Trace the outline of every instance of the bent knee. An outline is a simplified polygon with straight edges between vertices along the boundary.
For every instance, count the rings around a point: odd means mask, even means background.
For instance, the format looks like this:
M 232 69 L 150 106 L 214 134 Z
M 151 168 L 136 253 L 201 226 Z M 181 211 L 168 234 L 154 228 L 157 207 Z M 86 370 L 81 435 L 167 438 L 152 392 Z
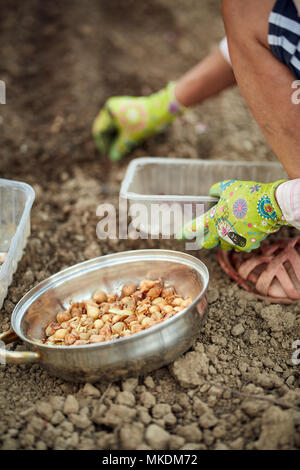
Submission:
M 230 42 L 238 42 L 241 44 L 247 39 L 255 39 L 267 46 L 267 40 L 269 25 L 268 20 L 274 5 L 274 0 L 251 0 L 247 1 L 243 0 L 222 0 L 222 8 L 225 28 L 227 37 Z

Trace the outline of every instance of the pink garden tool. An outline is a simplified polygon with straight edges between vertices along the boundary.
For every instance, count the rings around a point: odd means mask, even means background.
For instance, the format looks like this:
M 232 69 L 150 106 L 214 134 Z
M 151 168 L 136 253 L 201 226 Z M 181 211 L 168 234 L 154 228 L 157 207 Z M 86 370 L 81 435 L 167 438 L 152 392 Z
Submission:
M 264 243 L 258 250 L 248 253 L 218 250 L 218 260 L 223 270 L 239 285 L 249 292 L 254 294 L 257 298 L 270 301 L 270 302 L 290 304 L 300 300 L 300 237 L 280 239 L 271 244 Z

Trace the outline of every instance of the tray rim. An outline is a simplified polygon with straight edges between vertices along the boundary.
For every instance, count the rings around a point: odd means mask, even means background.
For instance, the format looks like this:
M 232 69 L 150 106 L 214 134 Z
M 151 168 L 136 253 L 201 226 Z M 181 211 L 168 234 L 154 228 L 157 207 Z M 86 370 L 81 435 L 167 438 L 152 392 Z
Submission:
M 0 178 L 0 187 L 10 188 L 14 190 L 19 190 L 23 191 L 26 195 L 26 199 L 22 215 L 16 229 L 15 233 L 12 238 L 10 244 L 9 249 L 7 253 L 7 257 L 5 261 L 0 268 L 0 282 L 6 277 L 10 274 L 8 271 L 12 262 L 14 259 L 14 255 L 19 247 L 17 246 L 19 241 L 20 240 L 26 224 L 28 221 L 30 225 L 30 213 L 35 197 L 35 192 L 32 186 L 27 183 L 19 181 L 11 180 Z M 24 251 L 24 245 L 21 250 Z M 10 283 L 8 281 L 8 286 Z
M 124 199 L 150 201 L 154 200 L 165 201 L 183 201 L 216 203 L 219 199 L 211 196 L 167 195 L 159 195 L 151 194 L 147 195 L 140 193 L 129 191 L 129 189 L 137 170 L 139 166 L 150 164 L 157 164 L 194 165 L 198 165 L 217 166 L 221 165 L 226 166 L 236 166 L 251 167 L 255 166 L 263 168 L 282 168 L 284 172 L 283 166 L 279 162 L 259 161 L 230 161 L 201 159 L 193 160 L 195 159 L 175 158 L 157 157 L 145 156 L 147 157 L 134 158 L 129 164 L 120 188 L 120 197 Z

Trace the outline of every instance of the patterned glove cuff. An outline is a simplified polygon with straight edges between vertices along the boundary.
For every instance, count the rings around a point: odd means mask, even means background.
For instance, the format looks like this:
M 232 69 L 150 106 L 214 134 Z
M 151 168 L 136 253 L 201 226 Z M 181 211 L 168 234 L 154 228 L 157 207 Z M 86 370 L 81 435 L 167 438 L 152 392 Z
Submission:
M 288 180 L 284 179 L 269 184 L 269 195 L 265 197 L 270 197 L 270 201 L 273 207 L 277 217 L 277 223 L 281 225 L 289 225 L 286 221 L 284 217 L 281 209 L 277 201 L 276 196 L 276 190 L 279 185 L 287 181 Z
M 175 92 L 176 82 L 170 82 L 167 86 L 167 92 L 169 97 L 169 101 L 168 110 L 171 115 L 175 117 L 176 116 L 181 115 L 186 112 L 188 108 L 179 103 L 175 96 Z

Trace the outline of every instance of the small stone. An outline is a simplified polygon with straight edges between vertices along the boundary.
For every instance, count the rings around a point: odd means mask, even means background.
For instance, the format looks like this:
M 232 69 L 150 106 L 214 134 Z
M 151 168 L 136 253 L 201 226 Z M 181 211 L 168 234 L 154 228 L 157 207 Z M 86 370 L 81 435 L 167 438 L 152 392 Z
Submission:
M 78 428 L 81 429 L 85 429 L 91 425 L 91 421 L 86 414 L 77 414 L 71 413 L 69 416 L 70 421 Z
M 238 336 L 244 333 L 245 330 L 242 324 L 239 323 L 235 325 L 231 330 L 231 334 L 234 336 Z
M 120 433 L 121 448 L 127 450 L 134 450 L 141 444 L 143 440 L 143 436 L 144 428 L 143 424 L 138 422 L 136 423 L 130 424 L 126 424 L 121 428 Z
M 286 380 L 286 383 L 289 387 L 294 385 L 295 381 L 296 380 L 294 375 L 290 375 Z
M 60 411 L 56 411 L 53 416 L 51 420 L 51 422 L 53 425 L 57 425 L 61 423 L 65 418 L 62 412 Z
M 166 415 L 171 412 L 171 408 L 170 405 L 166 404 L 157 404 L 153 407 L 152 412 L 152 416 L 157 419 L 163 418 Z
M 226 444 L 219 442 L 221 443 L 216 443 L 216 446 L 215 444 L 214 450 L 221 450 L 219 451 L 229 450 L 229 449 L 226 445 Z
M 68 395 L 65 401 L 64 406 L 64 410 L 63 408 L 64 414 L 68 415 L 72 413 L 74 414 L 78 413 L 79 409 L 79 404 L 76 398 L 72 395 Z
M 53 413 L 53 410 L 51 404 L 47 402 L 41 401 L 36 404 L 36 410 L 40 416 L 41 416 L 48 421 L 50 421 L 52 417 Z
M 206 377 L 208 373 L 209 360 L 203 349 L 199 348 L 199 350 L 189 352 L 182 356 L 174 362 L 170 368 L 171 372 L 178 381 L 181 386 L 188 388 L 194 386 L 203 385 L 203 377 Z
M 35 441 L 35 437 L 33 434 L 26 432 L 26 434 L 22 435 L 22 437 L 20 439 L 20 443 L 23 448 L 29 448 L 33 447 Z
M 40 435 L 41 431 L 42 432 L 46 425 L 45 420 L 37 416 L 33 416 L 31 420 L 29 422 L 27 428 L 28 432 L 33 434 L 36 435 Z
M 19 444 L 17 440 L 12 438 L 6 438 L 3 442 L 2 446 L 0 449 L 1 450 L 15 450 L 19 449 Z
M 202 439 L 202 433 L 197 424 L 193 423 L 188 425 L 182 426 L 177 426 L 176 430 L 176 434 L 177 434 L 185 438 L 186 441 L 191 442 L 200 442 Z
M 79 441 L 79 436 L 78 432 L 73 432 L 69 438 L 68 438 L 66 442 L 68 447 L 73 448 L 77 448 Z
M 185 439 L 183 437 L 175 435 L 171 435 L 169 443 L 169 446 L 170 450 L 177 450 L 181 448 L 184 444 L 185 443 Z
M 221 425 L 218 425 L 213 429 L 212 434 L 216 439 L 219 439 L 225 436 L 226 432 L 226 430 L 225 426 Z
M 217 301 L 219 297 L 219 292 L 217 288 L 214 288 L 212 287 L 208 289 L 206 297 L 209 304 L 211 304 Z
M 39 440 L 35 445 L 36 450 L 47 450 L 47 446 L 43 441 Z
M 182 447 L 178 450 L 205 450 L 206 448 L 206 446 L 202 444 L 192 443 L 194 442 L 191 442 L 187 443 Z
M 53 447 L 54 450 L 66 450 L 67 448 L 67 443 L 65 439 L 61 436 L 58 436 L 55 440 Z
M 96 444 L 93 439 L 85 437 L 83 438 L 82 438 L 78 446 L 78 450 L 96 450 Z
M 213 386 L 209 389 L 208 393 L 210 396 L 214 396 L 218 398 L 220 398 L 222 396 L 223 392 L 222 388 L 220 387 Z
M 147 376 L 144 381 L 144 385 L 145 384 L 147 388 L 153 389 L 155 388 L 155 384 L 152 377 L 151 376 Z
M 51 423 L 47 423 L 46 427 L 43 432 L 39 436 L 42 441 L 47 443 L 47 446 L 51 448 L 52 447 L 53 447 L 55 441 L 58 436 L 60 435 L 61 431 L 58 427 L 54 427 Z
M 210 446 L 214 443 L 215 439 L 212 433 L 209 429 L 205 429 L 203 432 L 203 439 L 204 443 L 208 446 Z
M 259 334 L 257 330 L 253 330 L 249 332 L 249 340 L 250 344 L 254 345 L 255 344 L 258 342 Z
M 293 419 L 291 410 L 283 410 L 277 406 L 271 406 L 263 413 L 262 420 L 261 433 L 259 439 L 255 444 L 256 449 L 261 450 L 291 449 L 294 445 L 295 431 Z
M 182 408 L 180 404 L 176 403 L 172 406 L 172 411 L 176 414 L 178 414 L 182 412 Z
M 149 414 L 147 409 L 143 407 L 139 407 L 138 410 L 138 415 L 140 420 L 143 424 L 148 425 L 151 421 L 152 420 L 150 415 Z
M 65 398 L 61 396 L 53 396 L 51 397 L 50 398 L 50 403 L 52 407 L 53 411 L 62 411 L 64 406 Z
M 150 445 L 152 449 L 157 450 L 162 450 L 167 448 L 170 438 L 170 434 L 162 428 L 159 426 L 155 424 L 151 424 L 147 427 L 145 435 L 146 442 Z
M 19 433 L 18 429 L 12 428 L 8 430 L 7 434 L 8 436 L 14 438 L 12 437 L 16 437 Z
M 245 399 L 241 404 L 241 409 L 250 417 L 255 417 L 258 415 L 267 408 L 269 404 L 265 401 L 260 400 L 256 399 Z
M 97 424 L 101 424 L 101 421 L 107 409 L 106 405 L 105 405 L 102 403 L 101 403 L 93 409 L 92 420 Z
M 34 414 L 36 410 L 37 409 L 33 406 L 28 408 L 27 409 L 20 412 L 20 417 L 25 419 L 26 420 L 30 420 L 30 419 Z
M 171 412 L 167 414 L 166 414 L 163 419 L 164 423 L 165 426 L 170 428 L 174 426 L 176 424 L 177 420 L 176 416 Z
M 145 408 L 151 408 L 156 404 L 156 400 L 153 394 L 147 391 L 146 391 L 142 393 L 140 397 L 141 402 Z
M 140 444 L 139 446 L 137 446 L 136 450 L 143 450 L 145 451 L 152 450 L 151 447 L 150 447 L 144 443 Z
M 136 388 L 138 384 L 138 379 L 136 378 L 128 378 L 128 379 L 122 382 L 122 387 L 123 391 L 133 392 Z
M 135 397 L 132 392 L 126 391 L 122 391 L 124 392 L 121 392 L 117 395 L 116 402 L 121 405 L 124 405 L 129 407 L 133 407 L 135 404 Z
M 103 424 L 106 426 L 113 428 L 119 426 L 124 423 L 131 423 L 136 416 L 136 411 L 134 408 L 130 408 L 123 405 L 113 404 L 108 410 L 103 418 L 99 419 L 99 424 Z
M 95 398 L 99 398 L 101 394 L 99 390 L 94 386 L 90 383 L 86 383 L 82 391 L 87 396 L 93 397 Z
M 243 450 L 244 448 L 244 439 L 241 437 L 239 437 L 233 441 L 229 444 L 231 449 L 236 450 Z
M 266 389 L 270 389 L 277 388 L 281 387 L 284 383 L 282 378 L 273 373 L 258 373 L 252 378 L 254 379 L 256 384 Z
M 209 428 L 213 427 L 218 423 L 218 419 L 216 418 L 212 412 L 207 412 L 200 416 L 199 421 L 200 426 L 204 428 Z
M 197 397 L 194 397 L 193 404 L 193 410 L 196 416 L 200 416 L 206 413 L 208 413 L 210 412 L 210 408 L 208 407 L 206 403 L 205 403 Z

